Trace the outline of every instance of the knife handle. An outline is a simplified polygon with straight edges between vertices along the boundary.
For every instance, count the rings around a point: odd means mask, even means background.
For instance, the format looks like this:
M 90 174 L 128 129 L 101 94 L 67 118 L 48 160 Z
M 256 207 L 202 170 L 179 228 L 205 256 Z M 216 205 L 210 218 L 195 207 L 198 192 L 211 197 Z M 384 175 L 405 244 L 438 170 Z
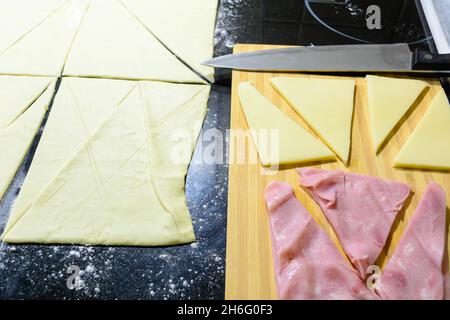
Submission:
M 412 67 L 413 70 L 432 70 L 441 71 L 450 70 L 450 54 L 433 54 L 426 50 L 416 49 L 413 54 Z

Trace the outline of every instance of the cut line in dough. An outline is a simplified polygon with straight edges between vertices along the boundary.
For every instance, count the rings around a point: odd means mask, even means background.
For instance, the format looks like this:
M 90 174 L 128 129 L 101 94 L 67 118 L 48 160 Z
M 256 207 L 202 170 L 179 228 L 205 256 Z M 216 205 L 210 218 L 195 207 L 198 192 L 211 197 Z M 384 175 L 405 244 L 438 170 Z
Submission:
M 19 75 L 50 76 L 60 76 L 67 55 L 70 49 L 71 44 L 83 18 L 87 7 L 88 0 L 72 0 L 67 3 L 53 12 L 49 17 L 18 40 L 0 52 L 0 74 Z
M 35 101 L 25 108 L 17 118 L 7 126 L 0 129 L 0 200 L 3 196 L 11 183 L 25 156 L 41 124 L 54 93 L 55 84 L 55 80 L 51 81 L 51 79 L 42 79 L 47 83 L 43 93 L 40 94 Z M 28 77 L 23 77 L 21 85 L 28 80 L 34 81 Z M 0 107 L 3 107 L 3 101 L 0 99 Z M 13 103 L 15 100 L 11 100 L 7 103 Z M 10 86 L 8 90 L 14 90 Z M 12 109 L 15 105 L 9 105 Z M 1 76 L 0 80 L 5 80 Z M 19 85 L 18 90 L 22 89 Z
M 174 161 L 172 152 L 181 142 L 174 138 L 174 134 L 182 134 L 190 140 L 182 145 L 190 157 L 205 114 L 210 87 L 202 85 L 183 85 L 155 82 L 135 82 L 115 80 L 65 78 L 56 97 L 49 122 L 27 178 L 4 233 L 2 237 L 5 242 L 20 243 L 63 243 L 148 246 L 169 245 L 192 242 L 195 238 L 184 192 L 184 181 L 189 161 L 180 163 Z M 107 97 L 112 104 L 104 107 L 103 112 L 96 111 L 90 93 L 93 86 L 97 87 L 95 91 L 98 95 Z M 64 141 L 69 147 L 63 147 L 59 132 L 64 131 L 64 127 L 73 127 L 75 132 L 80 131 L 73 141 Z M 61 119 L 71 108 L 75 112 L 66 119 L 72 122 L 62 124 Z M 121 92 L 113 92 L 113 86 Z M 45 172 L 36 172 L 38 167 Z M 68 159 L 64 163 L 59 158 Z M 114 99 L 108 97 L 113 93 Z
M 186 66 L 168 50 L 138 21 L 119 0 L 92 0 L 83 22 L 72 46 L 62 75 L 69 76 L 92 77 L 140 80 L 152 80 L 189 83 L 206 83 L 201 78 Z
M 214 30 L 218 4 L 218 0 L 193 0 L 189 1 L 183 0 L 121 0 L 122 2 L 151 33 L 173 52 L 191 67 L 209 80 L 210 82 L 214 82 L 214 68 L 202 65 L 201 63 L 213 57 L 214 39 Z

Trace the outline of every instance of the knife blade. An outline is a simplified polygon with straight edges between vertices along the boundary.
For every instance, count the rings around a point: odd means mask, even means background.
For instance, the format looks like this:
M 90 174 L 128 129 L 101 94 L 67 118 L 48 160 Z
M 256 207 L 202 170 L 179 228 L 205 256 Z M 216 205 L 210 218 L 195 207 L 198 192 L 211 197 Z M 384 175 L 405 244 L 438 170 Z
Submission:
M 251 71 L 268 71 L 291 72 L 299 71 L 306 72 L 363 72 L 422 73 L 437 73 L 450 74 L 450 55 L 436 55 L 422 50 L 411 51 L 407 43 L 398 44 L 345 45 L 301 47 L 295 47 L 257 51 L 221 56 L 205 62 L 202 64 L 218 68 L 227 68 Z

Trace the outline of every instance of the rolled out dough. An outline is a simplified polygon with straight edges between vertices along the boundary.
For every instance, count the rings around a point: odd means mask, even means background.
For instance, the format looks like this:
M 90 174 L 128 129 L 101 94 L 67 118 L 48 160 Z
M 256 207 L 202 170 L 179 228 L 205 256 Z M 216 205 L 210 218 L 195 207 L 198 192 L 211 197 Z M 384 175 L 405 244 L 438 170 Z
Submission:
M 216 16 L 217 12 L 218 0 L 163 0 L 122 0 L 122 2 L 149 30 L 172 51 L 195 70 L 200 73 L 211 81 L 214 81 L 214 69 L 203 65 L 201 63 L 213 57 L 214 39 L 214 32 Z
M 75 35 L 86 11 L 88 0 L 71 0 L 53 12 L 39 24 L 17 39 L 0 52 L 0 74 L 25 75 L 60 76 L 67 55 Z
M 65 66 L 63 74 L 67 76 L 80 76 L 110 78 L 165 81 L 191 83 L 203 83 L 205 82 L 187 67 L 165 48 L 119 0 L 92 0 L 84 20 L 76 37 Z M 167 20 L 166 24 L 170 27 L 171 21 Z
M 194 238 L 192 225 L 184 194 L 184 180 L 189 162 L 175 162 L 172 152 L 181 144 L 173 135 L 179 133 L 191 138 L 182 145 L 190 157 L 204 117 L 210 88 L 203 85 L 185 85 L 143 81 L 138 82 L 98 79 L 64 78 L 56 97 L 51 114 L 30 170 L 2 237 L 5 242 L 18 243 L 67 243 L 113 245 L 138 245 L 142 246 L 169 245 L 191 242 Z
M 47 78 L 40 79 L 45 86 L 45 88 L 38 87 L 38 92 L 29 89 L 35 89 L 36 79 L 28 77 L 20 77 L 13 80 L 9 84 L 5 86 L 9 93 L 8 99 L 3 100 L 5 92 L 0 95 L 0 110 L 9 109 L 21 110 L 12 121 L 8 117 L 7 125 L 0 129 L 0 198 L 2 198 L 15 175 L 25 156 L 39 128 L 54 93 L 55 80 Z M 37 101 L 28 101 L 27 107 L 23 103 L 23 97 L 31 97 Z M 28 81 L 31 83 L 29 88 L 22 87 Z M 0 86 L 4 83 L 5 77 L 0 77 Z M 17 95 L 23 91 L 24 96 Z M 14 108 L 18 104 L 20 108 Z M 36 94 L 35 98 L 31 95 Z M 15 95 L 16 100 L 12 99 Z M 15 87 L 14 84 L 20 84 Z

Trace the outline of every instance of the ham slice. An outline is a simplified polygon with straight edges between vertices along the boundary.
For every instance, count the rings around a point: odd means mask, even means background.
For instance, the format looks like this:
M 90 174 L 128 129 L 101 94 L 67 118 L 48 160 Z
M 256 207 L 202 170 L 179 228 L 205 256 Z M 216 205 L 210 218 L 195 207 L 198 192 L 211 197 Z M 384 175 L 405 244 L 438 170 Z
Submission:
M 305 187 L 320 206 L 336 233 L 345 251 L 363 279 L 367 277 L 367 268 L 375 263 L 384 246 L 396 216 L 403 206 L 410 193 L 410 188 L 406 184 L 384 180 L 374 177 L 337 171 L 331 171 L 309 168 L 304 168 L 296 170 L 301 176 L 300 183 Z
M 434 183 L 430 183 L 423 197 L 399 243 L 393 255 L 388 262 L 381 275 L 377 290 L 378 294 L 384 299 L 407 300 L 440 300 L 444 298 L 445 282 L 443 268 L 443 262 L 445 246 L 446 212 L 446 201 L 444 189 Z
M 280 299 L 310 300 L 353 299 L 375 299 L 376 295 L 366 288 L 356 272 L 352 269 L 325 232 L 319 226 L 299 201 L 294 196 L 292 187 L 288 184 L 280 182 L 273 182 L 266 188 L 265 197 L 266 203 L 269 213 L 271 228 L 273 253 L 278 294 Z

